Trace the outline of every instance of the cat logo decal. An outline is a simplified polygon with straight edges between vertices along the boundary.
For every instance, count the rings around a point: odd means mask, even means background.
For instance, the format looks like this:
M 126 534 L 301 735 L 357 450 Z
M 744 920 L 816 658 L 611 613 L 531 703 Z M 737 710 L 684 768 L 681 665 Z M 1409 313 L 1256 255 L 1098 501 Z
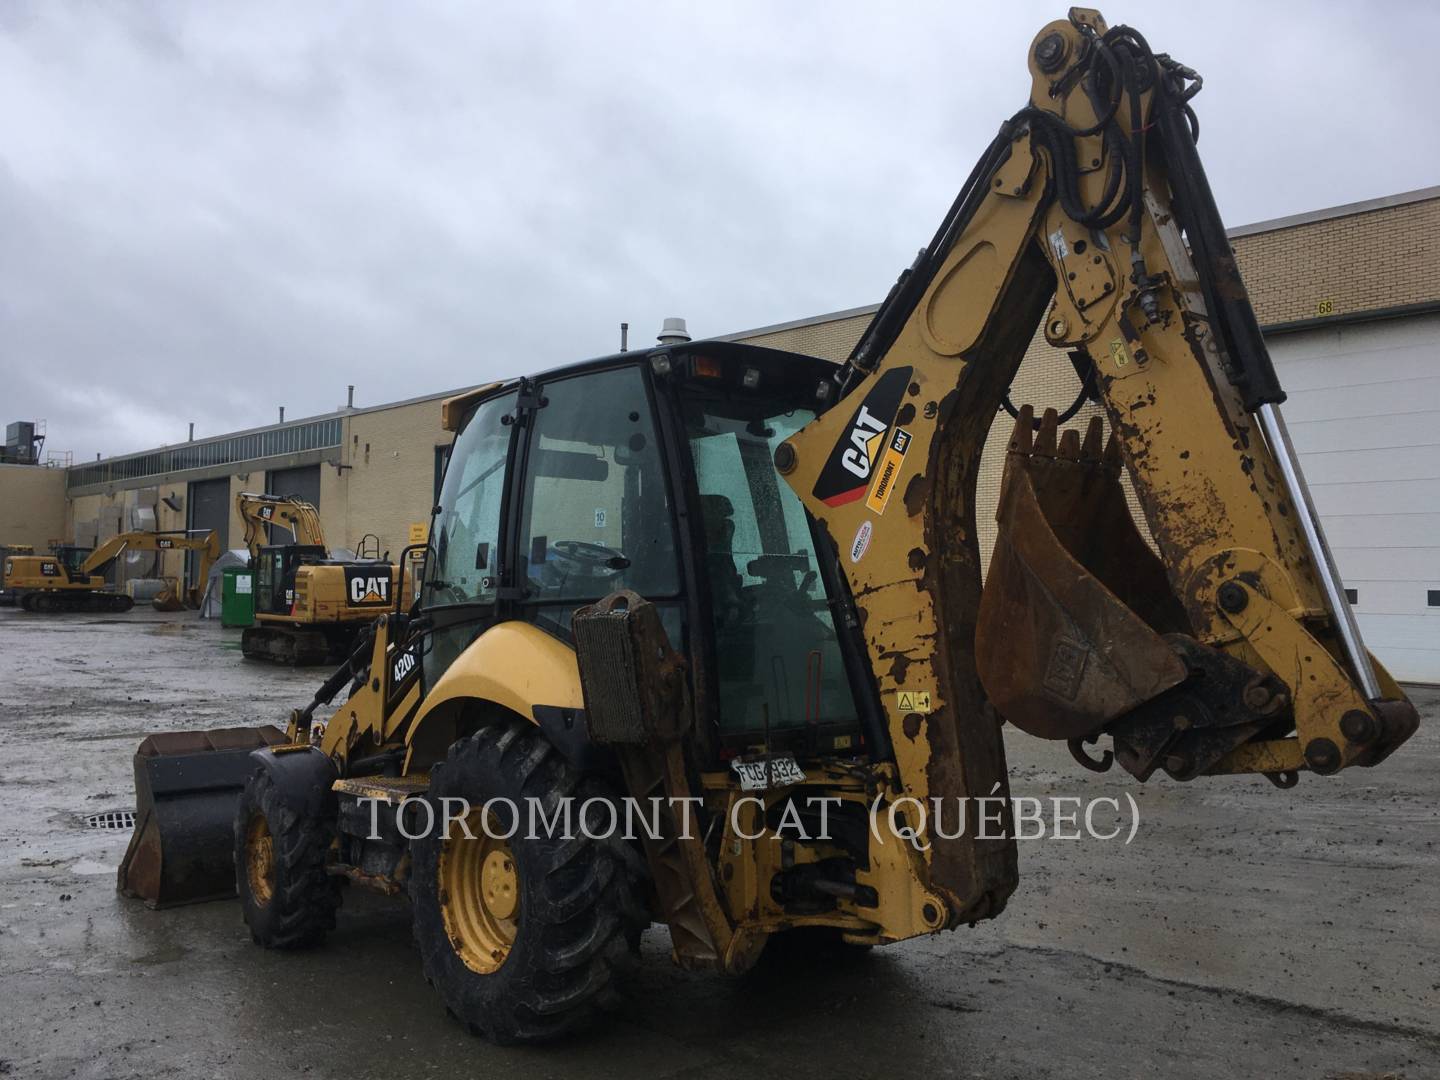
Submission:
M 893 422 L 910 379 L 912 368 L 905 367 L 889 370 L 879 377 L 853 413 L 845 434 L 832 451 L 820 473 L 813 491 L 815 497 L 830 506 L 841 506 L 861 499 L 869 488 L 874 470 L 887 443 L 886 436 Z

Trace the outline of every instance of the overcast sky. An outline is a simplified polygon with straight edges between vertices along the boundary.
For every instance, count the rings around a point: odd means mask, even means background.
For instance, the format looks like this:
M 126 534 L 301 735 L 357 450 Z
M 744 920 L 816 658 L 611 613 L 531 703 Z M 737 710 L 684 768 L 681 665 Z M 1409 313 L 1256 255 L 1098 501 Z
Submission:
M 999 123 L 1024 102 L 1029 41 L 1066 3 L 549 3 L 73 3 L 0 0 L 0 420 L 47 418 L 50 450 L 73 449 L 77 461 L 184 440 L 188 420 L 202 436 L 313 413 L 342 405 L 347 382 L 365 406 L 614 351 L 623 319 L 635 344 L 651 342 L 663 316 L 682 315 L 700 337 L 876 302 L 924 242 Z M 1440 183 L 1434 72 L 1440 4 L 1136 3 L 1127 6 L 1102 9 L 1203 74 L 1201 147 L 1225 221 L 1236 225 Z

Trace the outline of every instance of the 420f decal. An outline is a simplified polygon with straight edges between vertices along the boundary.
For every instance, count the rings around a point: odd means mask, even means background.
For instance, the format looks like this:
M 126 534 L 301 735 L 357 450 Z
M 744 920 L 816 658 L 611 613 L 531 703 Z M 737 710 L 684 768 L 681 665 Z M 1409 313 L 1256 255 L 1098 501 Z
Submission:
M 911 376 L 911 367 L 891 369 L 879 377 L 855 410 L 842 438 L 831 451 L 813 490 L 814 496 L 830 506 L 840 506 L 863 498 L 870 484 L 874 467 L 885 444 L 885 436 L 894 419 Z

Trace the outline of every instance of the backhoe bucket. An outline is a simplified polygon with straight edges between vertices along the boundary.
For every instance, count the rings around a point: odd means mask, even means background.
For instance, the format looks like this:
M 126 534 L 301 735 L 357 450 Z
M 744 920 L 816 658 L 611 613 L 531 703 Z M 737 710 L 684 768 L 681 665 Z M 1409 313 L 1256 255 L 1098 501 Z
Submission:
M 980 603 L 976 636 L 977 667 L 984 689 L 1003 718 L 1037 737 L 1070 740 L 1094 737 L 1110 721 L 1185 680 L 1188 668 L 1161 635 L 1189 631 L 1184 611 L 1172 591 L 1162 564 L 1138 533 L 1120 484 L 1121 452 L 1113 433 L 1102 452 L 1103 421 L 1093 417 L 1083 443 L 1073 428 L 1057 440 L 1056 411 L 1048 409 L 1036 431 L 1031 406 L 1022 408 L 1009 445 L 997 518 L 1000 527 Z
M 273 726 L 155 734 L 142 741 L 134 757 L 136 826 L 117 876 L 117 889 L 125 895 L 141 899 L 153 909 L 235 896 L 233 853 L 233 824 L 239 793 L 256 767 L 250 756 L 254 750 L 287 742 L 285 734 Z
M 177 612 L 185 609 L 185 604 L 181 596 L 179 584 L 175 578 L 166 578 L 164 587 L 151 599 L 152 606 L 155 610 L 163 612 Z

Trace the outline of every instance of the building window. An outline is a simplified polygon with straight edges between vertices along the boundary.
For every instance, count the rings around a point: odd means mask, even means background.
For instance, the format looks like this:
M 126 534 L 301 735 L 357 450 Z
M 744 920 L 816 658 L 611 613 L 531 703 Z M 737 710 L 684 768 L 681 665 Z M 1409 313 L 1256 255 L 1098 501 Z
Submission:
M 261 433 L 224 438 L 205 443 L 184 446 L 73 468 L 68 473 L 67 484 L 69 488 L 133 479 L 206 467 L 229 465 L 257 458 L 296 452 L 329 448 L 340 445 L 342 426 L 339 418 L 302 423 Z

